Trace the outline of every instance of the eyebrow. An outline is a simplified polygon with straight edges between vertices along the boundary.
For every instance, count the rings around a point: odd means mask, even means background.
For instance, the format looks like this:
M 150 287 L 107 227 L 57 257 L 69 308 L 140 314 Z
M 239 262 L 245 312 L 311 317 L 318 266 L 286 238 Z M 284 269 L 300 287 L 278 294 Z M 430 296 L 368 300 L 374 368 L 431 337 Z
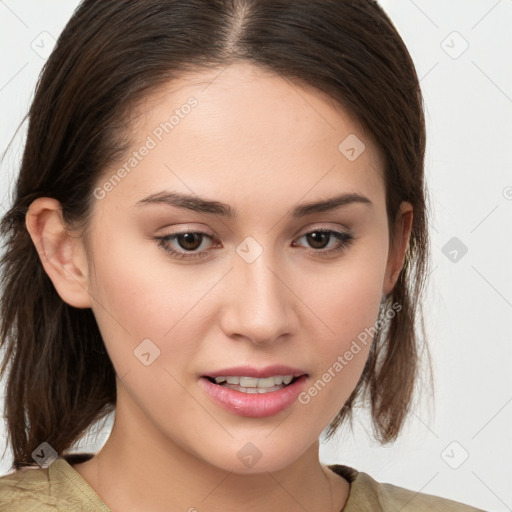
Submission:
M 197 212 L 217 215 L 228 218 L 234 218 L 238 215 L 237 211 L 227 204 L 217 201 L 177 192 L 162 191 L 151 195 L 135 203 L 135 207 L 145 206 L 151 204 L 164 204 L 175 207 L 188 209 Z M 343 193 L 333 197 L 313 202 L 303 203 L 293 208 L 292 215 L 295 218 L 300 218 L 314 213 L 330 211 L 341 207 L 355 203 L 361 203 L 370 206 L 374 205 L 368 197 L 358 193 Z

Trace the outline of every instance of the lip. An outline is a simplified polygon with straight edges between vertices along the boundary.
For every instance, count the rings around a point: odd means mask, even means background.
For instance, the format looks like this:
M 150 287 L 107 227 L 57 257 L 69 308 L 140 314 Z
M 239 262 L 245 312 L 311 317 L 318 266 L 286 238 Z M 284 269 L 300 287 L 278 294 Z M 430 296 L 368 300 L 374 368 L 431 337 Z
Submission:
M 283 365 L 272 365 L 262 368 L 256 368 L 248 366 L 242 366 L 227 368 L 215 371 L 213 371 L 203 375 L 203 377 L 211 377 L 213 378 L 221 376 L 245 376 L 257 378 L 265 378 L 280 375 L 293 375 L 293 377 L 299 377 L 308 373 L 302 370 Z
M 199 383 L 202 388 L 215 404 L 230 412 L 239 416 L 258 418 L 273 416 L 289 408 L 296 401 L 298 396 L 305 388 L 308 375 L 303 371 L 280 365 L 276 365 L 260 369 L 248 367 L 236 367 L 213 372 L 200 377 Z M 279 390 L 265 393 L 246 393 L 213 383 L 206 377 L 231 376 L 245 376 L 259 378 L 263 378 L 278 375 L 292 375 L 298 379 Z

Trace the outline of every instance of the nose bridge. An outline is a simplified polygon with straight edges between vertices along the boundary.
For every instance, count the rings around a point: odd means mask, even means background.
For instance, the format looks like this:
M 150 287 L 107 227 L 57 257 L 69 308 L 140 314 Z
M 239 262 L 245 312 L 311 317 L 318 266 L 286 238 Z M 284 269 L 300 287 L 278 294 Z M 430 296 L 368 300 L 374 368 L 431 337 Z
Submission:
M 246 258 L 244 251 L 236 255 L 233 271 L 229 275 L 234 284 L 231 290 L 233 294 L 227 314 L 227 319 L 224 327 L 229 335 L 241 335 L 259 343 L 270 342 L 292 330 L 293 302 L 294 295 L 290 292 L 279 275 L 281 266 L 274 259 L 270 250 L 261 250 L 260 254 L 254 259 Z M 250 240 L 247 247 L 242 244 L 237 248 L 237 252 L 248 247 L 254 257 L 255 247 Z

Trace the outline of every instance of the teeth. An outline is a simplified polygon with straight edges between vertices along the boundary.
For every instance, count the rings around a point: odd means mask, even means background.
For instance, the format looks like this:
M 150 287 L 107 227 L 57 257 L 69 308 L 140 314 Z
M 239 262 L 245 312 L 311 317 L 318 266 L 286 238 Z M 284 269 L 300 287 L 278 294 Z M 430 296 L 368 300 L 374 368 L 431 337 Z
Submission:
M 239 382 L 229 382 L 227 383 L 234 384 L 238 384 L 243 387 L 249 387 L 254 388 L 259 387 L 259 380 L 261 383 L 261 380 L 256 378 L 242 376 L 242 377 L 238 378 Z M 266 386 L 260 386 L 263 387 L 268 387 Z
M 265 388 L 266 392 L 270 388 L 283 385 L 288 385 L 294 379 L 293 375 L 282 376 L 282 375 L 265 378 L 257 378 L 245 376 L 220 376 L 215 378 L 215 382 L 218 384 L 224 383 L 245 388 L 247 388 L 249 392 L 260 392 L 255 388 Z M 255 391 L 252 391 L 253 387 Z
M 286 386 L 287 385 L 293 380 L 293 376 L 286 376 L 284 377 L 283 378 L 283 382 Z

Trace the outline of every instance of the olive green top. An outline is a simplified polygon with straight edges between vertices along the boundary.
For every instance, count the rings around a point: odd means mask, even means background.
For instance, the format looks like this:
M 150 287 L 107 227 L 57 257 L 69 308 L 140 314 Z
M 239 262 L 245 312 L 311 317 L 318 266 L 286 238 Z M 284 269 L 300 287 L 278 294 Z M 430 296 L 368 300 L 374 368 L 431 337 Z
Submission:
M 0 477 L 0 511 L 5 512 L 55 512 L 59 511 L 72 512 L 112 512 L 76 470 L 71 465 L 88 460 L 94 454 L 70 454 L 58 458 L 46 468 L 42 468 L 18 470 Z M 350 481 L 350 492 L 349 497 L 341 512 L 424 512 L 428 511 L 447 512 L 483 512 L 482 510 L 451 500 L 410 490 L 390 484 L 377 482 L 367 474 L 343 465 L 328 465 L 330 469 Z

